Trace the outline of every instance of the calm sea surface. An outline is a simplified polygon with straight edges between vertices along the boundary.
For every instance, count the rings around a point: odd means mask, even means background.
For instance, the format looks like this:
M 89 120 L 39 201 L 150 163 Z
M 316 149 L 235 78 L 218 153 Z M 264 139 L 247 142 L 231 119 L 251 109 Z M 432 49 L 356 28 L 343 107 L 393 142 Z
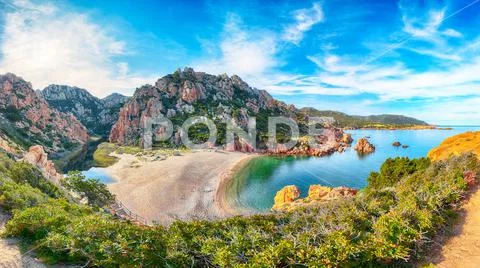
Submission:
M 454 130 L 418 130 L 414 131 L 402 130 L 355 130 L 349 131 L 355 141 L 363 137 L 370 137 L 370 141 L 376 146 L 376 152 L 366 156 L 359 156 L 353 147 L 342 153 L 336 153 L 330 156 L 321 158 L 313 157 L 260 157 L 252 160 L 235 178 L 229 192 L 233 203 L 241 207 L 261 211 L 269 210 L 272 206 L 274 197 L 277 191 L 287 185 L 295 185 L 299 187 L 303 196 L 307 196 L 309 185 L 314 184 L 320 184 L 326 186 L 345 186 L 359 189 L 365 187 L 370 172 L 379 170 L 382 163 L 389 157 L 403 157 L 418 158 L 426 156 L 429 150 L 439 145 L 445 138 L 471 130 L 479 130 L 480 127 L 454 127 Z M 410 147 L 405 149 L 391 146 L 396 140 Z

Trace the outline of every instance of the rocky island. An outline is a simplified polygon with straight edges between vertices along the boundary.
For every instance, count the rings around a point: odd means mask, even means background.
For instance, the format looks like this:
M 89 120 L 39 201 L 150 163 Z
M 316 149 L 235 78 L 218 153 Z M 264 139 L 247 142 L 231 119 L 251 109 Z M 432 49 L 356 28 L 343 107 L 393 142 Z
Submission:
M 374 152 L 376 148 L 375 147 L 373 144 L 371 144 L 367 138 L 361 138 L 357 143 L 355 147 L 355 150 L 361 154 L 369 154 Z

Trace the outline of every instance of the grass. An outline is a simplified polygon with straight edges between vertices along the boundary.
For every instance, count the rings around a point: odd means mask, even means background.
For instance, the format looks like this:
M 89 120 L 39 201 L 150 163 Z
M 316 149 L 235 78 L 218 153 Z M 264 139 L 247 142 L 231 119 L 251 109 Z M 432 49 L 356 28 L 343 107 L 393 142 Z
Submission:
M 169 156 L 177 153 L 190 151 L 185 148 L 180 148 L 176 149 L 166 148 L 156 149 L 152 151 L 146 151 L 139 147 L 127 146 L 121 146 L 116 144 L 110 143 L 105 142 L 100 144 L 97 148 L 93 155 L 93 157 L 96 166 L 101 167 L 108 167 L 118 162 L 119 158 L 110 155 L 111 153 L 124 154 L 132 154 L 151 155 L 160 153 L 160 154 Z

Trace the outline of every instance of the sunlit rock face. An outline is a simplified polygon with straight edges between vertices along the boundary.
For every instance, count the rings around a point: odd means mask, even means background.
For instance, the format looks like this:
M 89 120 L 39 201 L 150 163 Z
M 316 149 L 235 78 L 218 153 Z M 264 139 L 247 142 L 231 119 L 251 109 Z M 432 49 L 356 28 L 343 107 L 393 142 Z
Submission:
M 234 120 L 239 127 L 247 129 L 249 118 L 262 114 L 263 117 L 280 115 L 296 119 L 298 111 L 295 107 L 276 100 L 265 91 L 251 87 L 236 75 L 230 77 L 226 75 L 211 75 L 201 72 L 196 72 L 189 67 L 183 70 L 179 70 L 158 80 L 154 85 L 146 85 L 137 89 L 133 97 L 120 110 L 118 120 L 114 125 L 109 137 L 111 142 L 127 145 L 135 145 L 142 144 L 142 124 L 148 117 L 163 116 L 169 118 L 174 124 L 174 133 L 170 141 L 173 145 L 178 143 L 177 134 L 180 127 L 187 117 L 200 115 L 205 116 L 217 123 L 223 123 L 227 120 Z M 234 147 L 241 150 L 252 151 L 251 147 L 241 142 Z
M 310 185 L 307 198 L 299 198 L 301 193 L 297 186 L 291 185 L 293 186 L 287 186 L 282 189 L 278 191 L 274 199 L 274 204 L 271 210 L 280 211 L 289 211 L 301 207 L 306 207 L 315 205 L 324 202 L 341 198 L 347 198 L 355 196 L 357 194 L 358 190 L 342 186 L 334 188 L 320 185 Z
M 351 138 L 339 129 L 327 128 L 322 136 L 315 137 L 320 145 L 319 148 L 307 147 L 303 140 L 299 140 L 299 145 L 292 149 L 287 148 L 281 145 L 267 150 L 267 127 L 268 117 L 281 116 L 294 119 L 299 125 L 301 135 L 307 134 L 308 128 L 308 116 L 302 113 L 292 105 L 288 105 L 273 98 L 267 91 L 253 88 L 236 75 L 230 77 L 226 75 L 211 75 L 201 72 L 196 72 L 189 67 L 159 79 L 154 85 L 145 85 L 137 89 L 134 95 L 120 110 L 118 118 L 111 131 L 109 138 L 110 142 L 126 145 L 143 145 L 143 124 L 151 117 L 165 117 L 172 121 L 174 129 L 172 136 L 167 142 L 172 145 L 179 145 L 181 127 L 187 118 L 194 116 L 205 116 L 213 121 L 219 131 L 217 144 L 225 145 L 225 125 L 227 121 L 233 122 L 244 130 L 248 129 L 249 119 L 256 118 L 257 135 L 256 140 L 256 147 L 239 138 L 235 139 L 235 144 L 226 145 L 226 149 L 247 152 L 263 152 L 273 154 L 298 154 L 319 156 L 342 150 L 351 142 Z M 160 126 L 154 126 L 153 133 L 163 133 Z
M 355 147 L 355 150 L 360 153 L 363 154 L 369 154 L 374 152 L 376 148 L 375 147 L 375 146 L 370 143 L 367 138 L 361 138 L 357 143 Z
M 30 147 L 28 151 L 24 156 L 22 160 L 37 167 L 41 172 L 44 177 L 55 184 L 59 184 L 63 176 L 56 170 L 53 162 L 48 159 L 48 155 L 45 152 L 43 147 L 39 145 L 34 146 Z

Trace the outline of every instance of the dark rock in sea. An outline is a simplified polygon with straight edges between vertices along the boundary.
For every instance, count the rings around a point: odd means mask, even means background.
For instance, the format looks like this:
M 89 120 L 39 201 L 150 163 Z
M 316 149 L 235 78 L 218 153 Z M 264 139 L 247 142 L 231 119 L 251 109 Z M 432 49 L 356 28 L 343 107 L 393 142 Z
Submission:
M 392 144 L 392 145 L 396 147 L 400 147 L 402 144 L 400 142 L 396 141 Z
M 402 148 L 409 148 L 409 146 L 407 145 L 403 145 Z

